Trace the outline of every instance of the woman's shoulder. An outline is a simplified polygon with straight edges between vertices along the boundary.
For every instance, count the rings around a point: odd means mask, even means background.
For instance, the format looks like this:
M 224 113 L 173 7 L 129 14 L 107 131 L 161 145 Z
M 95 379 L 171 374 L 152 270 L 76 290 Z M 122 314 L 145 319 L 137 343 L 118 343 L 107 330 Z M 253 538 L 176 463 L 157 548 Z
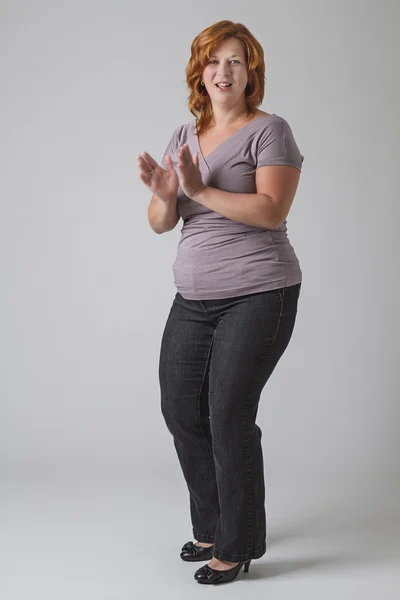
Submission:
M 183 145 L 187 141 L 188 137 L 189 128 L 187 123 L 175 127 L 177 128 L 172 130 L 172 134 L 169 140 L 167 148 L 167 153 L 175 152 L 178 147 Z
M 260 119 L 259 126 L 251 139 L 258 166 L 270 164 L 284 164 L 281 158 L 287 158 L 289 162 L 285 163 L 291 165 L 293 160 L 293 166 L 300 168 L 304 158 L 300 151 L 291 127 L 285 118 L 274 113 L 270 118 Z
M 252 139 L 259 142 L 269 141 L 278 137 L 289 138 L 293 137 L 293 130 L 287 119 L 277 114 L 274 113 L 269 115 L 265 115 L 265 118 L 259 118 L 257 123 L 258 125 L 252 132 Z
M 271 128 L 275 128 L 281 126 L 289 126 L 288 121 L 282 116 L 275 113 L 270 114 L 266 113 L 258 115 L 258 120 L 259 130 L 263 130 Z
M 176 127 L 175 131 L 174 129 L 174 134 L 178 139 L 180 141 L 187 138 L 188 136 L 193 135 L 196 129 L 196 121 L 197 120 L 193 119 Z

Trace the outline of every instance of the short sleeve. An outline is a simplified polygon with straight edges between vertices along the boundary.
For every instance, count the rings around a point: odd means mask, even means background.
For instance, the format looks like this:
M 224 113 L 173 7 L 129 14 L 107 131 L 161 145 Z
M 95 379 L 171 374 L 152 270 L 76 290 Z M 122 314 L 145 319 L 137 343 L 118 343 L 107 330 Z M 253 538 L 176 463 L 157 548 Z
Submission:
M 173 156 L 176 152 L 179 146 L 179 135 L 181 128 L 182 127 L 178 127 L 173 133 L 173 134 L 163 154 L 162 159 L 160 163 L 160 166 L 166 171 L 166 167 L 164 162 L 166 154 L 167 155 L 168 155 L 172 158 L 174 157 Z
M 291 129 L 288 123 L 283 120 L 279 120 L 267 125 L 262 131 L 258 141 L 256 167 L 272 165 L 284 165 L 293 166 L 301 170 L 304 157 L 300 152 L 295 140 Z

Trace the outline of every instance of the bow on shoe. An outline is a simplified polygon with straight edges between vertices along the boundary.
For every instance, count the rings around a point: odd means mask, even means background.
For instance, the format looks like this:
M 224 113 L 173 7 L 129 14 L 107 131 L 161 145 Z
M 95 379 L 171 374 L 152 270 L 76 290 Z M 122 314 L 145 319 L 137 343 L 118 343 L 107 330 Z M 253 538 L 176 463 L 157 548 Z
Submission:
M 217 584 L 230 582 L 235 580 L 243 565 L 245 566 L 244 572 L 248 572 L 251 559 L 250 560 L 243 562 L 238 563 L 237 565 L 230 569 L 221 571 L 221 570 L 212 569 L 208 564 L 200 568 L 195 572 L 194 577 L 198 583 L 205 584 Z
M 187 561 L 206 560 L 212 558 L 213 554 L 213 546 L 207 547 L 202 547 L 195 545 L 192 541 L 188 541 L 183 547 L 180 555 L 182 559 Z
M 207 565 L 206 565 L 197 571 L 197 576 L 201 570 L 207 580 L 212 582 L 215 583 L 223 578 L 223 572 L 221 571 L 214 570 Z M 195 578 L 197 579 L 203 579 L 203 578 L 200 573 L 200 577 Z
M 183 545 L 182 550 L 183 551 L 187 550 L 188 552 L 193 548 L 194 544 L 192 541 L 190 541 Z

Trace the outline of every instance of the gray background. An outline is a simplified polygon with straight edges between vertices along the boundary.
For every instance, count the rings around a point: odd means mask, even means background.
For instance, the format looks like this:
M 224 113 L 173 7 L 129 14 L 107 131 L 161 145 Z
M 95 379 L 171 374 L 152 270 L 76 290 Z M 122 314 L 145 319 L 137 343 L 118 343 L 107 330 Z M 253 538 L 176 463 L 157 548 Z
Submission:
M 399 107 L 398 60 L 399 5 L 396 1 L 203 2 L 53 1 L 0 1 L 0 69 L 2 88 L 0 111 L 1 377 L 1 489 L 0 594 L 4 600 L 121 600 L 159 595 L 176 598 L 205 593 L 191 576 L 198 566 L 181 562 L 178 550 L 191 536 L 187 490 L 159 407 L 158 356 L 161 334 L 175 293 L 172 271 L 182 221 L 174 231 L 158 236 L 148 226 L 147 209 L 151 194 L 139 179 L 135 156 L 145 149 L 159 161 L 175 127 L 190 120 L 184 72 L 194 36 L 221 18 L 243 22 L 264 47 L 267 70 L 266 95 L 261 109 L 286 117 L 305 158 L 300 184 L 288 221 L 288 235 L 300 259 L 304 277 L 297 323 L 290 345 L 263 392 L 259 412 L 265 454 L 269 532 L 267 553 L 231 586 L 217 590 L 221 595 L 268 594 L 269 599 L 301 597 L 396 598 L 399 590 L 399 418 L 398 221 Z

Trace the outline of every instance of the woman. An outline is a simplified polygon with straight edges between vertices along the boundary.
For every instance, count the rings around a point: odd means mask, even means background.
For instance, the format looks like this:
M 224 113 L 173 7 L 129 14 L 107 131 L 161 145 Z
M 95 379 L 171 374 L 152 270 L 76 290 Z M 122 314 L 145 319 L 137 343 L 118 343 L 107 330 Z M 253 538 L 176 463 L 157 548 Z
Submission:
M 255 422 L 261 392 L 288 344 L 294 327 L 302 276 L 298 260 L 286 234 L 286 219 L 296 192 L 303 160 L 288 124 L 282 117 L 259 110 L 264 94 L 265 65 L 261 46 L 244 25 L 222 20 L 202 32 L 193 41 L 186 76 L 190 90 L 189 109 L 198 118 L 176 128 L 168 145 L 161 166 L 146 152 L 137 157 L 141 180 L 153 193 L 148 212 L 151 228 L 158 233 L 172 230 L 182 216 L 184 222 L 176 259 L 173 267 L 177 291 L 166 324 L 161 343 L 159 370 L 162 413 L 173 440 L 190 496 L 190 510 L 195 542 L 188 542 L 182 547 L 181 558 L 187 561 L 212 560 L 193 575 L 199 583 L 221 583 L 234 580 L 244 563 L 246 572 L 252 559 L 260 558 L 266 551 L 266 530 L 264 472 L 260 429 Z

